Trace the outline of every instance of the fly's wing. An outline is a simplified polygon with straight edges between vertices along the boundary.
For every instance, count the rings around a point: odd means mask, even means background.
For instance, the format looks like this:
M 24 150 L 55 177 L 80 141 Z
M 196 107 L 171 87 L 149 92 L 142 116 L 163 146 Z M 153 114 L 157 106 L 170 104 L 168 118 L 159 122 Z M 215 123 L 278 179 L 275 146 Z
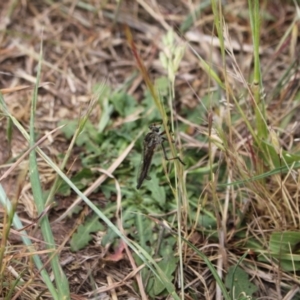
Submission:
M 151 163 L 155 148 L 156 145 L 152 143 L 150 147 L 149 148 L 149 144 L 146 139 L 144 142 L 143 156 L 142 159 L 141 167 L 138 176 L 137 183 L 137 187 L 135 188 L 139 189 L 145 179 L 150 179 L 150 177 L 148 175 L 148 173 Z

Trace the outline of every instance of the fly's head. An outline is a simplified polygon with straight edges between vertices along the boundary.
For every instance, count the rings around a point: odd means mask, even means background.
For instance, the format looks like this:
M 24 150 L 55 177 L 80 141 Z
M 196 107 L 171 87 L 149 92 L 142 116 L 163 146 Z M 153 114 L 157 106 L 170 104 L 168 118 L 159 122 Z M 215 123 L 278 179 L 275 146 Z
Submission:
M 160 126 L 154 123 L 149 126 L 150 131 L 151 130 L 146 136 L 144 140 L 144 143 L 145 147 L 150 148 L 154 148 L 158 145 L 162 143 L 162 138 L 159 132 L 160 128 Z
M 151 131 L 152 132 L 158 133 L 160 129 L 160 126 L 156 123 L 152 123 L 154 124 L 149 125 L 149 128 Z

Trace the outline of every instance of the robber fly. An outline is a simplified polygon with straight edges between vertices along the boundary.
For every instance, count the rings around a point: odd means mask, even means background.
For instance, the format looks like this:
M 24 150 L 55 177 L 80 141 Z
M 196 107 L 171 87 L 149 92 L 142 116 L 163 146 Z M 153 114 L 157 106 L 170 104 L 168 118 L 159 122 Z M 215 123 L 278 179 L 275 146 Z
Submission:
M 136 188 L 139 189 L 141 186 L 144 180 L 147 179 L 147 180 L 151 179 L 148 175 L 148 173 L 151 163 L 153 155 L 155 150 L 158 145 L 162 145 L 161 146 L 163 150 L 164 158 L 169 161 L 170 160 L 178 159 L 183 165 L 185 165 L 183 161 L 178 157 L 168 158 L 166 152 L 163 142 L 167 141 L 167 138 L 163 136 L 166 132 L 167 131 L 159 132 L 160 128 L 161 127 L 156 124 L 152 124 L 149 126 L 150 132 L 145 136 L 143 144 L 143 153 L 142 164 L 140 172 L 138 177 L 137 184 Z

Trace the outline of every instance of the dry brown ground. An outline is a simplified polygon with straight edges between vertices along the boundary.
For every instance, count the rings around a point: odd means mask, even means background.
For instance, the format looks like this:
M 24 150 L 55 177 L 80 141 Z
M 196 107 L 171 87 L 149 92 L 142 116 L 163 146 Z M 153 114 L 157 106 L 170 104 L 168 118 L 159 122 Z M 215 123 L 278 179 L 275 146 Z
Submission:
M 46 83 L 39 91 L 36 130 L 41 135 L 55 128 L 60 119 L 77 119 L 91 99 L 93 86 L 97 83 L 105 81 L 114 89 L 121 87 L 131 73 L 137 69 L 136 62 L 128 45 L 124 33 L 124 23 L 131 28 L 136 45 L 145 64 L 149 68 L 153 79 L 165 73 L 157 56 L 162 49 L 161 38 L 171 27 L 177 31 L 184 20 L 201 1 L 122 1 L 118 9 L 114 1 L 91 1 L 84 7 L 80 7 L 80 1 L 0 1 L 0 39 L 1 43 L 0 52 L 1 71 L 0 76 L 0 87 L 3 91 L 6 102 L 12 114 L 28 129 L 32 89 L 14 91 L 15 87 L 26 85 L 32 86 L 35 81 L 41 40 L 43 40 L 44 58 L 41 82 Z M 261 35 L 261 53 L 263 65 L 264 85 L 267 91 L 272 89 L 275 82 L 292 62 L 297 52 L 291 52 L 287 42 L 277 49 L 278 44 L 295 15 L 294 5 L 278 1 L 262 1 L 262 6 L 271 17 L 263 20 Z M 62 255 L 62 264 L 66 263 L 65 269 L 69 279 L 74 299 L 82 299 L 78 295 L 83 295 L 92 289 L 87 280 L 88 270 L 92 270 L 95 279 L 99 286 L 111 283 L 110 280 L 119 281 L 130 271 L 127 262 L 103 264 L 98 262 L 98 247 L 91 248 L 76 254 L 71 254 L 66 250 Z M 247 1 L 228 1 L 224 12 L 238 63 L 243 74 L 249 74 L 253 66 L 250 28 L 246 9 Z M 198 104 L 198 99 L 205 95 L 212 85 L 205 73 L 200 69 L 197 57 L 187 48 L 176 79 L 176 95 L 181 107 L 188 107 L 192 109 Z M 217 39 L 214 35 L 213 16 L 209 5 L 194 23 L 182 36 L 205 59 L 212 62 L 218 70 L 222 63 Z M 22 191 L 16 190 L 16 179 L 21 170 L 27 167 L 25 162 L 11 177 L 2 182 L 9 197 L 15 197 L 20 192 L 18 209 L 25 224 L 30 223 L 36 216 L 36 211 L 33 205 L 29 182 L 22 183 Z M 6 137 L 6 119 L 2 117 L 0 132 L 0 159 L 3 166 L 9 157 L 16 157 L 29 146 L 15 129 L 10 153 Z M 67 150 L 68 144 L 62 134 L 56 133 L 42 147 L 54 161 L 58 162 L 57 154 Z M 70 233 L 74 225 L 70 218 L 52 226 L 58 245 Z M 145 88 L 141 75 L 137 75 L 127 92 L 139 101 Z M 49 186 L 56 175 L 46 164 L 41 161 L 41 179 L 45 187 Z M 119 299 L 128 299 L 134 294 L 130 281 L 115 293 Z M 54 220 L 75 198 L 60 199 L 59 208 L 49 214 Z M 84 261 L 84 255 L 93 256 L 88 262 L 78 265 L 78 261 Z M 232 79 L 232 88 L 239 90 L 238 80 Z M 101 112 L 96 109 L 91 115 L 96 120 Z M 10 242 L 18 245 L 19 239 L 11 237 Z M 270 116 L 276 118 L 276 110 L 270 110 Z M 76 171 L 81 166 L 74 164 L 72 171 Z M 72 257 L 72 262 L 66 262 L 67 257 Z M 94 198 L 102 196 L 94 194 Z M 267 294 L 268 287 L 264 287 Z

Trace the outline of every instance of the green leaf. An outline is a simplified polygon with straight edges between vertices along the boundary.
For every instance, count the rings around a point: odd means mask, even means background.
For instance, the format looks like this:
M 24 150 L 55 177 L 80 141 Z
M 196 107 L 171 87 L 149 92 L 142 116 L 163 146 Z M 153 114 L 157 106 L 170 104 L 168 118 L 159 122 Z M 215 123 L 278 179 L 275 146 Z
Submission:
M 58 124 L 59 126 L 67 124 L 65 125 L 67 126 L 62 127 L 60 130 L 63 132 L 67 139 L 71 139 L 75 132 L 78 126 L 78 121 L 74 120 L 61 120 Z
M 71 178 L 71 180 L 78 188 L 82 190 L 83 189 L 93 180 L 94 176 L 93 172 L 89 169 L 84 168 Z M 62 195 L 66 196 L 70 195 L 71 191 L 71 189 L 69 185 L 64 182 L 62 182 L 58 190 L 58 193 Z
M 96 232 L 101 230 L 104 231 L 105 227 L 100 223 L 99 218 L 97 215 L 95 215 L 85 223 L 79 226 L 77 231 L 72 237 L 70 244 L 71 247 L 71 251 L 75 252 L 83 248 L 88 245 L 89 242 L 92 238 L 91 233 Z
M 271 257 L 279 261 L 280 267 L 285 271 L 300 271 L 300 232 L 286 231 L 288 232 L 275 232 L 271 234 L 269 245 L 270 253 Z M 260 256 L 259 259 L 264 261 L 266 260 L 264 257 Z
M 228 273 L 225 280 L 225 284 L 228 289 L 230 289 L 231 293 L 232 293 L 233 299 L 248 299 L 245 297 L 249 296 L 252 296 L 258 289 L 256 286 L 249 281 L 248 275 L 243 269 L 238 266 L 231 266 L 228 271 Z
M 91 124 L 88 120 L 85 124 L 84 130 L 79 135 L 76 140 L 76 145 L 81 146 L 85 145 L 87 149 L 91 151 L 95 151 L 99 148 L 97 144 L 95 143 L 97 140 L 98 134 L 93 124 Z M 76 129 L 78 128 L 79 124 L 77 120 L 64 120 L 58 123 L 61 125 L 66 124 L 68 124 L 61 129 L 61 130 L 65 135 L 67 139 L 71 139 L 75 133 Z
M 174 273 L 178 265 L 179 256 L 174 256 L 174 249 L 177 239 L 172 236 L 162 238 L 159 249 L 159 256 L 163 258 L 158 262 L 158 266 L 163 270 L 166 277 L 169 282 L 173 282 L 174 277 Z M 166 294 L 166 286 L 157 277 L 151 276 L 151 277 L 147 286 L 147 292 L 149 296 L 156 299 L 158 295 L 161 296 L 165 296 L 164 290 Z M 163 231 L 160 233 L 163 234 Z
M 134 112 L 136 104 L 136 100 L 131 96 L 122 91 L 121 92 L 117 92 L 113 94 L 110 100 L 113 105 L 115 110 L 119 113 L 120 116 L 125 117 Z
M 166 200 L 166 196 L 164 187 L 158 185 L 160 180 L 155 176 L 152 176 L 151 180 L 145 180 L 145 184 L 144 184 L 151 192 L 152 197 L 162 206 L 164 205 Z
M 265 152 L 266 151 L 271 159 L 275 167 L 281 167 L 282 165 L 289 164 L 300 161 L 300 155 L 292 154 L 288 153 L 287 151 L 281 150 L 280 154 L 278 153 L 273 145 L 264 141 L 262 141 L 262 145 Z M 280 155 L 283 157 L 280 159 Z
M 178 262 L 178 258 L 173 255 L 168 257 L 163 258 L 160 262 L 158 262 L 159 267 L 163 270 L 166 276 L 170 282 L 173 282 L 174 277 L 173 275 L 177 267 Z M 162 294 L 166 289 L 165 285 L 162 281 L 155 277 L 151 277 L 147 286 L 147 293 L 152 297 L 156 299 L 158 295 L 162 296 L 164 294 Z
M 300 239 L 300 232 L 287 231 L 285 232 L 273 232 L 270 238 L 269 246 L 271 253 L 283 254 L 286 253 L 291 254 L 299 251 Z
M 156 238 L 156 234 L 153 234 L 153 226 L 154 226 L 153 222 L 149 219 L 140 214 L 139 213 L 136 217 L 136 222 L 137 234 L 135 238 L 138 243 L 139 241 L 140 246 L 142 247 L 150 253 L 151 251 L 151 246 Z
M 83 169 L 76 174 L 76 175 L 71 178 L 72 182 L 76 185 L 78 189 L 82 189 L 86 187 L 88 187 L 87 186 L 93 178 L 94 176 L 93 172 L 89 169 L 83 168 Z
M 105 246 L 111 244 L 115 242 L 116 238 L 119 238 L 119 236 L 110 228 L 109 227 L 101 242 L 102 246 Z
M 217 222 L 215 216 L 211 212 L 204 210 L 198 215 L 197 212 L 196 208 L 195 210 L 190 210 L 189 215 L 190 219 L 194 221 L 198 220 L 197 224 L 203 228 L 208 228 L 206 229 L 213 228 L 217 228 Z

